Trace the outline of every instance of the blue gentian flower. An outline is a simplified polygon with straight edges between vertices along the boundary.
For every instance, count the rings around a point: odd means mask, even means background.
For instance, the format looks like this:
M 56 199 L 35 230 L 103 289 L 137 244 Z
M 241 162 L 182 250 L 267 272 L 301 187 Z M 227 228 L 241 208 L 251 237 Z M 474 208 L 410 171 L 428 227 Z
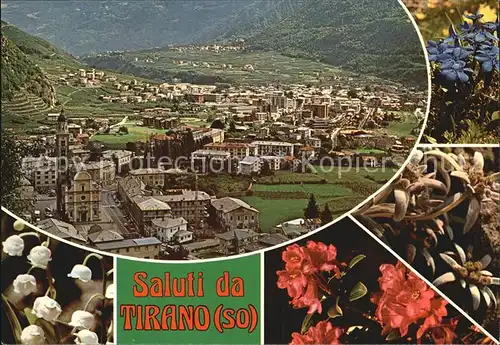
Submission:
M 469 76 L 465 73 L 468 72 L 473 73 L 472 69 L 466 67 L 466 61 L 459 61 L 449 60 L 449 61 L 441 65 L 441 70 L 440 74 L 448 80 L 451 81 L 455 81 L 459 80 L 464 83 L 467 83 L 469 80 Z
M 450 55 L 455 47 L 448 44 L 442 41 L 437 42 L 435 41 L 428 41 L 428 45 L 427 49 L 429 56 L 429 61 L 436 61 L 440 62 L 445 60 L 446 59 L 450 58 Z
M 478 10 L 475 14 L 465 15 L 466 18 L 472 20 L 474 21 L 472 22 L 475 22 L 479 20 L 483 17 L 484 17 L 484 15 L 479 13 Z
M 483 45 L 477 52 L 475 59 L 481 63 L 481 67 L 483 71 L 488 73 L 492 71 L 494 67 L 498 71 L 500 71 L 499 58 L 499 48 L 496 46 L 489 46 Z

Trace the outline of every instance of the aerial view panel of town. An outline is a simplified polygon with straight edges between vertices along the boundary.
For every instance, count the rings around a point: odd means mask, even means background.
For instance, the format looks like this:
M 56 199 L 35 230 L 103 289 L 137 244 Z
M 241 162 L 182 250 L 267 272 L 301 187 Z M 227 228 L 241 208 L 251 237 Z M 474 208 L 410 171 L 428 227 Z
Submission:
M 2 1 L 1 47 L 2 51 L 2 206 L 35 226 L 65 240 L 114 253 L 152 259 L 191 260 L 239 254 L 274 246 L 306 234 L 352 210 L 391 179 L 407 159 L 420 134 L 425 119 L 428 97 L 427 72 L 422 44 L 406 12 L 396 0 L 370 1 L 191 1 L 189 6 L 173 2 L 150 1 L 129 3 L 98 1 Z M 400 57 L 396 64 L 387 54 Z

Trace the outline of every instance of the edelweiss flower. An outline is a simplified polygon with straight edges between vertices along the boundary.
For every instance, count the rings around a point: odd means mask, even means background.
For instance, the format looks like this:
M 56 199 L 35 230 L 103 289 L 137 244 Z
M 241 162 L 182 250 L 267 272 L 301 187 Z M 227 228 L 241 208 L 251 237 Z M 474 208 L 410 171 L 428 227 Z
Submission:
M 40 345 L 45 343 L 45 339 L 44 332 L 42 328 L 36 325 L 30 325 L 23 329 L 21 335 L 21 341 L 23 345 Z
M 13 282 L 14 292 L 21 294 L 25 296 L 26 296 L 36 291 L 37 285 L 35 277 L 29 274 L 21 274 L 17 276 Z
M 92 272 L 89 267 L 88 267 L 84 265 L 78 264 L 73 267 L 71 272 L 67 275 L 68 277 L 78 279 L 82 281 L 83 282 L 88 282 L 91 280 L 92 276 Z
M 24 248 L 24 242 L 22 238 L 17 235 L 13 235 L 9 237 L 2 243 L 3 248 L 3 252 L 9 255 L 10 256 L 22 256 Z

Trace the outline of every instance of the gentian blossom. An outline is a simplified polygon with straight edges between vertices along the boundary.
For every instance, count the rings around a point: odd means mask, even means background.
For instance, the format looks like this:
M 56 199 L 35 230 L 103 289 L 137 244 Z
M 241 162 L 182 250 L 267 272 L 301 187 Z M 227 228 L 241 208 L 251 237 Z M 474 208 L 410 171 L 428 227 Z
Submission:
M 498 71 L 500 71 L 499 54 L 499 48 L 496 46 L 492 46 L 482 45 L 476 54 L 475 59 L 481 63 L 482 70 L 485 72 L 491 72 L 494 68 Z
M 344 332 L 342 328 L 332 326 L 332 324 L 328 321 L 321 321 L 314 326 L 309 328 L 305 334 L 302 334 L 295 332 L 292 335 L 292 340 L 289 345 L 317 344 L 327 345 L 332 344 L 330 345 L 341 344 L 339 339 L 343 334 Z
M 442 41 L 437 42 L 435 41 L 430 40 L 428 43 L 427 49 L 429 56 L 429 61 L 433 62 L 434 61 L 439 62 L 444 61 L 449 58 L 449 54 L 452 52 L 455 47 L 446 43 Z

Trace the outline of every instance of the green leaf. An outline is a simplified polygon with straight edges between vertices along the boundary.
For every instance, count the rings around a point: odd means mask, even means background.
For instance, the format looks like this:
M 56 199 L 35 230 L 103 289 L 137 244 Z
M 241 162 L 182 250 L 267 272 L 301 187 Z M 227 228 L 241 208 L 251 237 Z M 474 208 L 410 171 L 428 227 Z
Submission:
M 362 254 L 359 254 L 350 261 L 348 268 L 350 269 L 355 266 L 358 262 L 362 261 L 366 256 Z
M 427 141 L 432 144 L 437 144 L 437 140 L 434 138 L 427 135 L 424 135 Z
M 500 111 L 497 111 L 493 112 L 492 116 L 492 120 L 500 120 Z
M 16 314 L 10 303 L 6 297 L 2 294 L 2 308 L 5 312 L 6 315 L 14 337 L 16 341 L 16 343 L 20 344 L 22 343 L 21 341 L 22 327 Z
M 55 328 L 56 327 L 49 322 L 43 319 L 39 318 L 36 322 L 37 325 L 43 329 L 47 344 L 59 344 L 61 339 L 58 338 Z
M 24 311 L 25 315 L 28 320 L 30 324 L 31 325 L 35 325 L 37 320 L 38 320 L 37 316 L 32 313 L 32 309 L 30 308 L 25 308 Z
M 301 334 L 305 334 L 310 327 L 311 327 L 312 323 L 312 318 L 313 314 L 306 314 L 306 315 L 303 321 L 301 328 Z
M 353 301 L 361 298 L 367 294 L 368 290 L 366 286 L 360 281 L 353 287 L 353 288 L 350 293 L 349 297 L 349 301 Z
M 364 326 L 358 325 L 356 326 L 352 326 L 347 329 L 346 334 L 350 334 L 352 332 L 357 329 L 362 330 L 364 329 Z
M 339 295 L 336 299 L 336 304 L 329 309 L 327 313 L 328 315 L 331 319 L 342 316 L 343 314 L 343 312 L 338 303 L 340 298 Z
M 398 329 L 395 329 L 388 334 L 386 338 L 387 341 L 393 341 L 397 339 L 401 338 L 401 337 L 400 333 Z

